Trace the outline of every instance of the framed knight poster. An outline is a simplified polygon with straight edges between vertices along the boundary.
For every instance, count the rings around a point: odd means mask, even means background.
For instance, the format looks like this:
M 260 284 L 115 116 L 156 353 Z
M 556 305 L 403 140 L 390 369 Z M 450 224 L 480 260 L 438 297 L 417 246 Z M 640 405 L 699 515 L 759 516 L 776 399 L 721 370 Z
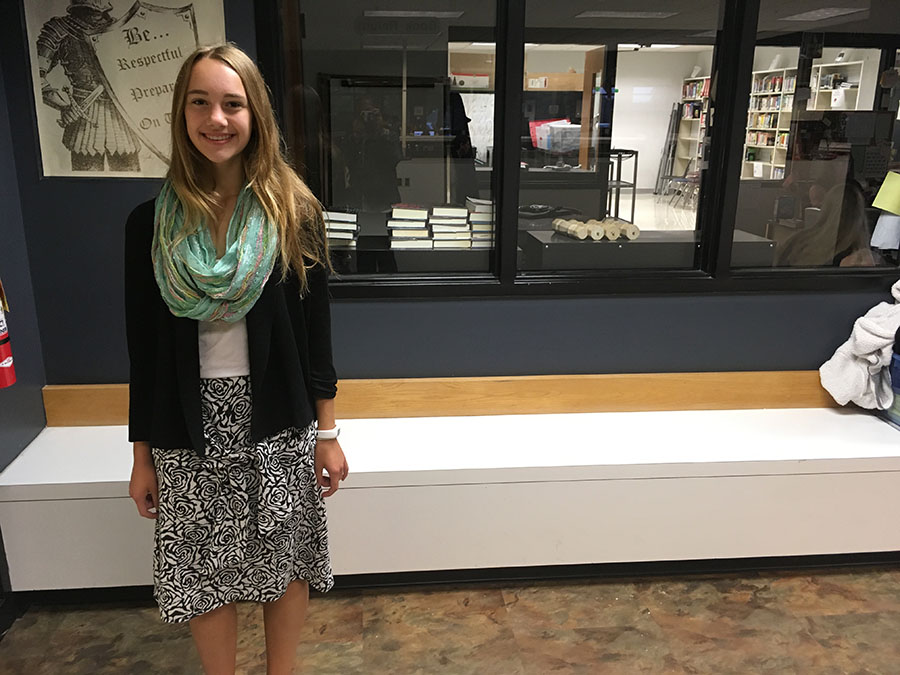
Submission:
M 223 0 L 154 0 L 152 4 L 141 0 L 46 0 L 24 3 L 43 176 L 138 177 L 160 177 L 165 175 L 169 150 L 171 97 L 176 75 L 183 61 L 197 46 L 225 41 Z

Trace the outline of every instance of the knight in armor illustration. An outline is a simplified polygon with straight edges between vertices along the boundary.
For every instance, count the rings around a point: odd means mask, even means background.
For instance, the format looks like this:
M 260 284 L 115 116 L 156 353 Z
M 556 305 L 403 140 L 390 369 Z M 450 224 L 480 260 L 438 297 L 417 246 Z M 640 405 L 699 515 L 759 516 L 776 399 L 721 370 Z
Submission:
M 90 41 L 90 36 L 108 28 L 114 21 L 110 14 L 112 6 L 107 0 L 70 0 L 66 15 L 49 19 L 43 26 L 37 41 L 38 65 L 44 103 L 60 112 L 59 123 L 63 130 L 62 144 L 71 152 L 71 169 L 77 171 L 140 171 L 139 154 L 141 143 L 139 137 L 128 125 L 105 88 L 103 78 Z M 57 88 L 50 83 L 47 75 L 60 65 L 70 85 Z

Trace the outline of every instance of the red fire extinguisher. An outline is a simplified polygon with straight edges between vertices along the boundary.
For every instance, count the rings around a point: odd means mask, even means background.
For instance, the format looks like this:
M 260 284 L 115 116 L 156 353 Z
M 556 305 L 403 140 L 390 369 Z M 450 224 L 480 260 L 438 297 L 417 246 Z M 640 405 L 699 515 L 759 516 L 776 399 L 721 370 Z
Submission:
M 9 308 L 0 282 L 0 388 L 8 387 L 12 385 L 16 382 L 16 378 L 7 324 L 5 317 L 5 313 Z

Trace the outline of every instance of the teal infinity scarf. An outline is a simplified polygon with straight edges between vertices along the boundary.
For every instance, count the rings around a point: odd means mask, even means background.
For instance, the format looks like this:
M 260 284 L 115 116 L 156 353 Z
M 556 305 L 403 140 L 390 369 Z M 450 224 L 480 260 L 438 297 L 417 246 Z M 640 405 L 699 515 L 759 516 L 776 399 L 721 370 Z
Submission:
M 155 202 L 154 237 L 151 251 L 155 277 L 163 298 L 174 315 L 202 321 L 222 320 L 231 323 L 243 318 L 256 302 L 273 268 L 278 248 L 278 230 L 266 217 L 265 212 L 252 189 L 246 185 L 240 192 L 226 232 L 226 252 L 217 260 L 215 246 L 208 228 L 203 224 L 175 245 L 175 241 L 184 226 L 184 209 L 171 183 L 167 180 Z

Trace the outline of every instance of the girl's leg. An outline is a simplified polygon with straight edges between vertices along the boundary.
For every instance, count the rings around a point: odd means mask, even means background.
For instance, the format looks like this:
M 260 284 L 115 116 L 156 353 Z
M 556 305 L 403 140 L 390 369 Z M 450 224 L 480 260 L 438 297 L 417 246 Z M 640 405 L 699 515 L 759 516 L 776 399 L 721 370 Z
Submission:
M 289 584 L 284 595 L 276 601 L 263 604 L 268 675 L 291 675 L 294 663 L 308 604 L 309 590 L 307 581 L 295 580 Z
M 190 628 L 206 675 L 234 675 L 236 663 L 237 627 L 237 615 L 234 603 L 225 605 L 196 617 L 190 620 Z

